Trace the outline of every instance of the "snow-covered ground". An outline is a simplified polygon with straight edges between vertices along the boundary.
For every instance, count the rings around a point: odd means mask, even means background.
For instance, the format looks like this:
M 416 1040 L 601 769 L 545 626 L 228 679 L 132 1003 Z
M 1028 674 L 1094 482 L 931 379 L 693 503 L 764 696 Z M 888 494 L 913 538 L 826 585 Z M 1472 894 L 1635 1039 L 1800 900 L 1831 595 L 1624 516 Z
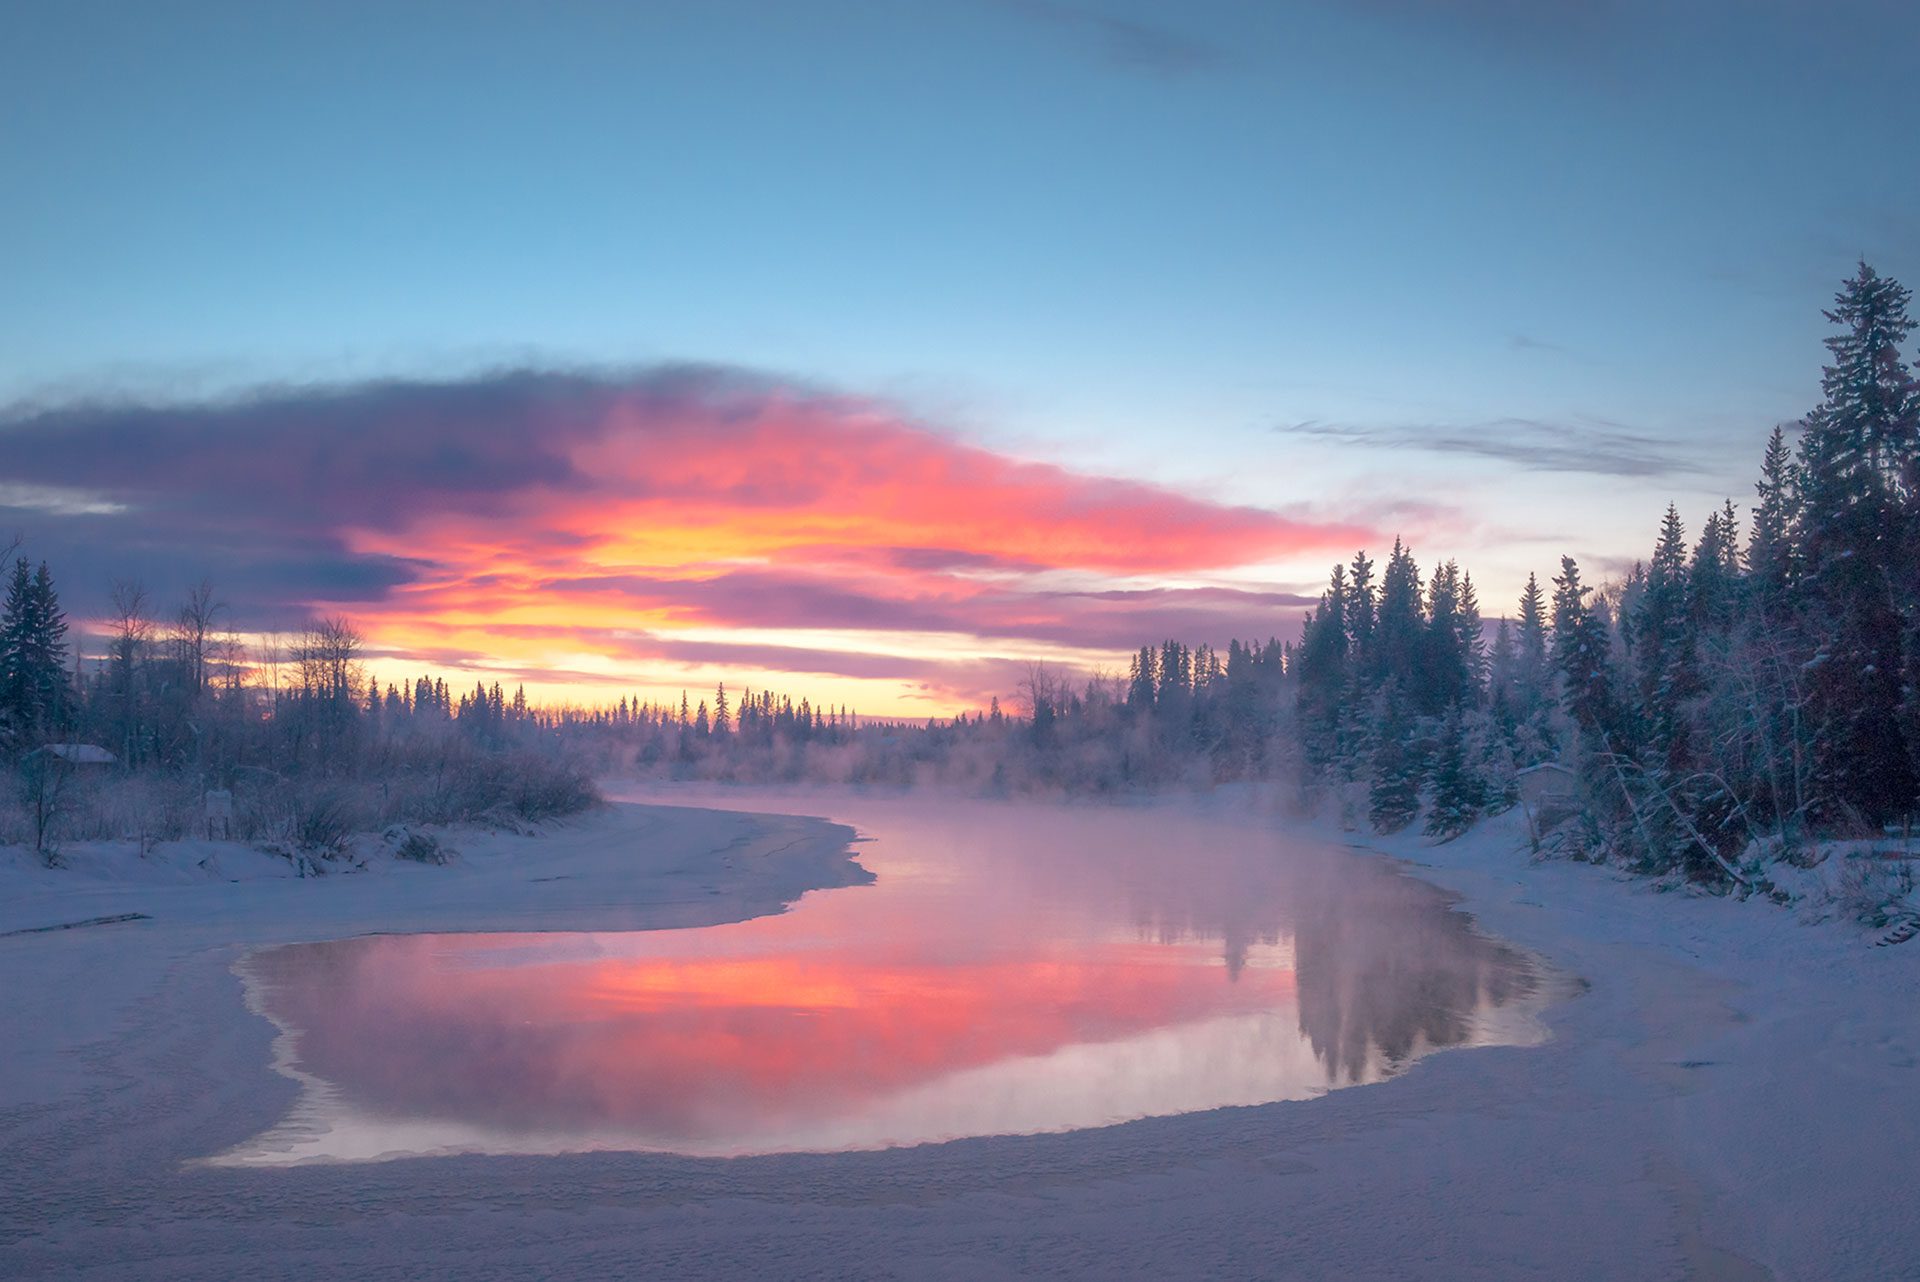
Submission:
M 1158 1119 L 1080 1133 L 976 1140 L 882 1152 L 708 1160 L 610 1152 L 559 1158 L 458 1157 L 260 1171 L 187 1164 L 278 1122 L 296 1087 L 269 1069 L 273 1029 L 245 1012 L 233 960 L 257 944 L 394 930 L 611 929 L 703 924 L 773 911 L 806 889 L 861 879 L 845 855 L 846 829 L 810 820 L 617 806 L 533 837 L 456 835 L 459 861 L 445 868 L 373 860 L 366 872 L 298 882 L 286 863 L 232 846 L 73 851 L 65 871 L 0 854 L 0 933 L 0 956 L 0 1277 L 774 1276 L 979 1278 L 1017 1275 L 1302 1277 L 1895 1278 L 1916 1276 L 1920 1219 L 1909 1213 L 1920 1157 L 1920 944 L 1874 949 L 1858 928 L 1808 925 L 1774 905 L 1671 893 L 1585 865 L 1528 861 L 1514 816 L 1439 848 L 1409 838 L 1379 845 L 1459 895 L 1487 930 L 1540 952 L 1591 986 L 1544 1016 L 1555 1036 L 1543 1046 L 1441 1054 L 1392 1081 L 1303 1101 Z M 859 823 L 857 794 L 737 799 Z M 51 931 L 34 928 L 136 913 L 145 919 Z

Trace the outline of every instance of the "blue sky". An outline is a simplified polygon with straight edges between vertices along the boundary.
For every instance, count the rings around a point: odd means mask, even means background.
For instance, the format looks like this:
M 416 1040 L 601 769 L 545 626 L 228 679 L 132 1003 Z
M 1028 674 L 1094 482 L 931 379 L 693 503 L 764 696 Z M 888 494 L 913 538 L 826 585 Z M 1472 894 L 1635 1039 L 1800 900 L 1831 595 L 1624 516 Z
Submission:
M 917 421 L 991 449 L 1322 519 L 1353 515 L 1474 566 L 1496 599 L 1564 550 L 1604 560 L 1640 552 L 1670 496 L 1697 518 L 1729 492 L 1743 501 L 1765 432 L 1816 395 L 1823 307 L 1858 255 L 1905 279 L 1920 273 L 1911 65 L 1920 37 L 1914 6 L 1853 3 L 1532 4 L 1509 0 L 1164 5 L 1033 0 L 861 3 L 262 5 L 12 5 L 0 44 L 0 280 L 0 400 L 193 399 L 260 385 L 454 377 L 500 367 L 712 362 L 896 404 Z

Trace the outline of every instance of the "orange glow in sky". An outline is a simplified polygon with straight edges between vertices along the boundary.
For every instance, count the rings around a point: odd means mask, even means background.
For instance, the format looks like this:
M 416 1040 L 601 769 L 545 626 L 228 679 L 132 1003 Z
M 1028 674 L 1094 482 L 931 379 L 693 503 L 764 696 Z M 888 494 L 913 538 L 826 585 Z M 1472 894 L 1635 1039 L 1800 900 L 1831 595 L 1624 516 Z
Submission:
M 1291 616 L 1234 572 L 1312 557 L 1312 567 L 1367 533 L 1208 501 L 1140 482 L 1090 476 L 968 445 L 861 404 L 776 394 L 742 404 L 702 402 L 670 413 L 621 401 L 595 407 L 591 423 L 567 425 L 563 474 L 495 496 L 492 501 L 343 533 L 355 554 L 427 562 L 416 577 L 375 603 L 323 603 L 353 613 L 382 655 L 376 670 L 395 680 L 426 666 L 471 668 L 546 695 L 598 702 L 629 692 L 672 703 L 685 688 L 699 698 L 717 683 L 778 688 L 874 714 L 921 715 L 983 705 L 991 694 L 1009 694 L 1026 663 L 1038 660 L 1076 671 L 1120 663 L 1135 645 L 1173 634 L 1223 643 L 1227 635 L 1264 636 L 1288 629 Z
M 1375 537 L 1349 520 L 1210 500 L 1205 495 L 1019 457 L 971 443 L 881 403 L 796 387 L 736 371 L 664 367 L 618 377 L 512 374 L 453 384 L 396 384 L 273 394 L 211 407 L 60 411 L 9 429 L 9 465 L 34 492 L 58 493 L 109 572 L 92 578 L 140 577 L 142 550 L 165 549 L 164 574 L 212 578 L 248 634 L 296 629 L 315 615 L 344 614 L 362 629 L 375 675 L 390 683 L 439 672 L 452 684 L 525 684 L 532 698 L 609 704 L 624 694 L 676 704 L 683 689 L 699 698 L 723 681 L 886 716 L 948 713 L 1007 696 L 1035 661 L 1075 673 L 1123 665 L 1132 649 L 1172 637 L 1194 644 L 1289 634 L 1331 563 Z

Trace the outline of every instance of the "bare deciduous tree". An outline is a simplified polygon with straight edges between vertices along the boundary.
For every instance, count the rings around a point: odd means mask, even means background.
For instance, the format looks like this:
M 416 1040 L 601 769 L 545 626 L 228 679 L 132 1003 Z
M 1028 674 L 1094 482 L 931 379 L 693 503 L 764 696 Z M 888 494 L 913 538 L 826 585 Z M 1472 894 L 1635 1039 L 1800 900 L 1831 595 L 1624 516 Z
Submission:
M 225 603 L 217 599 L 211 581 L 202 579 L 189 590 L 186 600 L 178 610 L 172 637 L 182 668 L 183 677 L 191 694 L 196 696 L 207 687 L 210 644 L 218 617 L 226 608 Z
M 270 709 L 278 711 L 281 694 L 281 668 L 286 656 L 286 644 L 281 634 L 277 632 L 263 634 L 259 650 L 259 666 L 266 679 L 269 695 Z
M 153 626 L 148 611 L 148 599 L 145 587 L 138 580 L 122 579 L 113 583 L 110 595 L 109 623 L 112 629 L 109 645 L 109 683 L 122 761 L 128 767 L 136 764 L 140 753 L 141 671 L 151 639 Z
M 319 621 L 307 629 L 295 645 L 293 658 L 298 671 L 301 692 L 304 696 L 324 702 L 351 706 L 356 694 L 363 684 L 359 656 L 363 643 L 361 635 L 349 620 L 336 616 Z

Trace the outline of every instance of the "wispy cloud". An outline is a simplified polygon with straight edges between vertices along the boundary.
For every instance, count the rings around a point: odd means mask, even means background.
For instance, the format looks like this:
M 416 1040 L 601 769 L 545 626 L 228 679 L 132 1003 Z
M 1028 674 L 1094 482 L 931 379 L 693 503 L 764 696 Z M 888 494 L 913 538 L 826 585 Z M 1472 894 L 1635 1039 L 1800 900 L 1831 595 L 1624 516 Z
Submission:
M 12 509 L 24 513 L 38 513 L 59 516 L 86 516 L 113 515 L 126 511 L 125 506 L 99 495 L 67 487 L 0 481 L 0 509 Z
M 1524 418 L 1506 418 L 1472 423 L 1424 424 L 1362 424 L 1310 420 L 1274 426 L 1276 432 L 1375 448 L 1463 455 L 1508 463 L 1525 470 L 1642 478 L 1693 474 L 1708 470 L 1674 443 L 1610 423 L 1592 422 L 1566 423 Z

